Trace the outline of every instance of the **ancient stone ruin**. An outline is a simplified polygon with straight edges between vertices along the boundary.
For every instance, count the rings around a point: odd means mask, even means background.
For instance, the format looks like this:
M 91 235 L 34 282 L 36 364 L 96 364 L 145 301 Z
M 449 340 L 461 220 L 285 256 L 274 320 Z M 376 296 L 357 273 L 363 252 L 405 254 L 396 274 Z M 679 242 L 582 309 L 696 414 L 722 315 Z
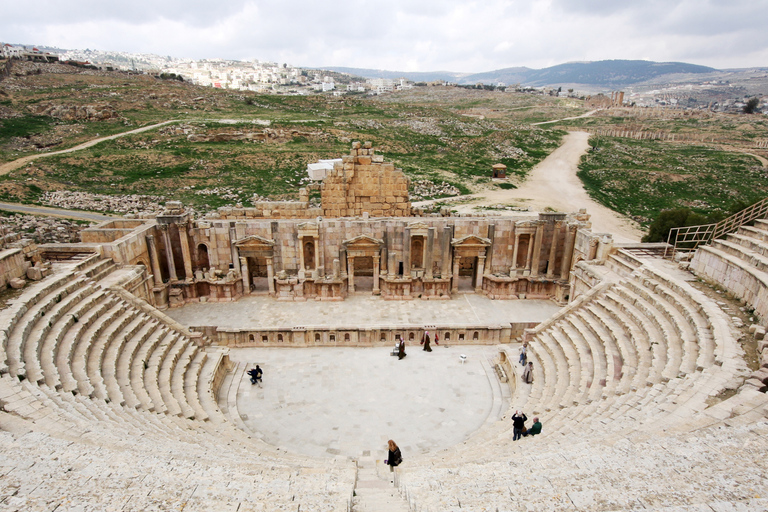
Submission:
M 764 274 L 768 221 L 760 220 L 698 250 L 689 264 L 696 275 L 747 301 L 743 311 L 755 319 L 750 332 L 722 296 L 696 283 L 686 264 L 662 258 L 666 247 L 652 244 L 614 244 L 610 234 L 592 232 L 587 212 L 510 212 L 489 216 L 411 216 L 405 177 L 364 145 L 357 145 L 324 181 L 321 208 L 273 203 L 251 208 L 225 208 L 201 220 L 173 201 L 152 219 L 116 219 L 82 231 L 82 242 L 40 244 L 9 238 L 0 256 L 1 285 L 14 281 L 23 287 L 0 308 L 0 452 L 3 459 L 0 504 L 10 510 L 95 509 L 355 511 L 386 503 L 387 510 L 628 510 L 633 509 L 764 510 L 768 505 L 763 459 L 768 447 L 768 347 L 765 338 L 767 280 Z M 445 450 L 415 454 L 392 472 L 383 463 L 387 451 L 365 452 L 358 461 L 338 456 L 306 457 L 271 445 L 247 428 L 236 398 L 247 368 L 229 358 L 237 347 L 372 347 L 386 359 L 398 335 L 417 341 L 428 328 L 453 344 L 455 372 L 474 368 L 494 391 L 498 410 L 483 419 L 474 434 Z M 492 304 L 543 297 L 563 306 L 544 322 L 477 324 L 458 318 L 444 325 L 386 324 L 358 328 L 353 319 L 340 318 L 330 325 L 253 330 L 190 328 L 167 316 L 187 303 L 230 302 L 258 294 L 270 302 L 349 301 L 363 295 L 438 307 L 484 294 Z M 543 434 L 513 442 L 511 413 L 518 408 L 542 418 Z M 523 340 L 536 370 L 534 382 L 523 383 L 516 355 Z M 466 364 L 461 345 L 492 345 L 495 357 Z M 420 401 L 425 391 L 417 388 L 401 399 Z M 756 345 L 757 359 L 750 359 L 743 348 Z

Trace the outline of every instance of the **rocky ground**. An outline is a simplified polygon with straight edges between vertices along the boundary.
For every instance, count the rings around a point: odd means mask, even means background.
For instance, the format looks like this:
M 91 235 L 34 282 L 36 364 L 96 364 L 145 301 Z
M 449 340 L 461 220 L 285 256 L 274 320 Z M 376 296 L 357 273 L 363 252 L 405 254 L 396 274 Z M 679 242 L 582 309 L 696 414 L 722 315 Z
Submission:
M 44 205 L 68 209 L 115 213 L 123 215 L 134 214 L 156 214 L 164 211 L 162 205 L 165 201 L 165 197 L 161 196 L 135 195 L 106 195 L 83 192 L 61 191 L 52 191 L 43 193 L 39 200 Z
M 48 243 L 75 243 L 80 242 L 80 231 L 90 225 L 65 219 L 16 214 L 18 215 L 0 215 L 0 242 L 10 243 L 20 238 L 30 238 L 37 244 Z

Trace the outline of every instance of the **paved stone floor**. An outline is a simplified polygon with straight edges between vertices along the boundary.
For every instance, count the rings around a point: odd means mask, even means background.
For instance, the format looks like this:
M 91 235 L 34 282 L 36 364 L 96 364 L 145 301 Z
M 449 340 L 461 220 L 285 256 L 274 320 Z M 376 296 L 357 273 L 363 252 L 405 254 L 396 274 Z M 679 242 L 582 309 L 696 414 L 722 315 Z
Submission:
M 494 421 L 504 411 L 501 387 L 488 362 L 499 352 L 494 346 L 435 346 L 432 352 L 426 352 L 417 344 L 407 348 L 407 356 L 403 360 L 390 356 L 387 348 L 320 347 L 314 348 L 254 348 L 232 349 L 230 355 L 233 361 L 250 365 L 258 363 L 264 370 L 263 385 L 251 385 L 243 365 L 236 376 L 238 411 L 251 433 L 267 442 L 290 452 L 322 457 L 385 458 L 387 439 L 394 439 L 401 448 L 404 458 L 448 447 L 464 441 L 486 421 Z M 460 354 L 468 356 L 465 363 L 460 362 Z
M 279 302 L 268 296 L 247 296 L 235 302 L 190 303 L 180 308 L 165 310 L 166 314 L 186 326 L 205 326 L 214 325 L 227 328 L 286 328 L 299 326 L 308 327 L 388 327 L 438 325 L 446 327 L 455 326 L 471 326 L 500 325 L 518 322 L 542 322 L 561 309 L 554 302 L 547 300 L 492 300 L 482 295 L 472 294 L 460 294 L 451 300 L 439 301 L 416 300 L 402 301 L 391 301 L 365 294 L 348 296 L 345 301 L 333 302 L 312 300 L 304 302 Z

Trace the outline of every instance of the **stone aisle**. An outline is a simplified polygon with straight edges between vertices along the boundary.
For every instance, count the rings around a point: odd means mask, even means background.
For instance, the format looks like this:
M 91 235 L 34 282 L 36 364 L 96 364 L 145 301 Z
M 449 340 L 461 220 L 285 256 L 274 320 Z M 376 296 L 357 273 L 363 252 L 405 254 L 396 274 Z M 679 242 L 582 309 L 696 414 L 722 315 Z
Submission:
M 400 494 L 394 483 L 395 472 L 390 472 L 388 466 L 373 459 L 363 457 L 358 463 L 357 480 L 352 505 L 352 512 L 409 512 L 410 509 L 407 502 Z M 378 472 L 379 466 L 382 474 Z

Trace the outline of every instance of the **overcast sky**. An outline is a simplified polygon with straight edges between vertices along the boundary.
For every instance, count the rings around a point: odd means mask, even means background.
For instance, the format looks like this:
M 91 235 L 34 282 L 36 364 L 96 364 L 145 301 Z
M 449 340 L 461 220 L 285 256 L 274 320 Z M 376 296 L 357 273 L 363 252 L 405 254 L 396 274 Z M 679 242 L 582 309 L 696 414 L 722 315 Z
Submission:
M 768 66 L 768 0 L 492 0 L 475 2 L 448 0 L 281 0 L 37 0 L 31 2 L 0 0 L 0 42 L 47 45 L 71 49 L 96 49 L 194 58 L 261 59 L 305 67 L 344 66 L 406 71 L 435 71 L 478 72 L 517 66 L 540 68 L 571 61 L 614 59 L 638 59 L 687 62 L 720 68 Z

